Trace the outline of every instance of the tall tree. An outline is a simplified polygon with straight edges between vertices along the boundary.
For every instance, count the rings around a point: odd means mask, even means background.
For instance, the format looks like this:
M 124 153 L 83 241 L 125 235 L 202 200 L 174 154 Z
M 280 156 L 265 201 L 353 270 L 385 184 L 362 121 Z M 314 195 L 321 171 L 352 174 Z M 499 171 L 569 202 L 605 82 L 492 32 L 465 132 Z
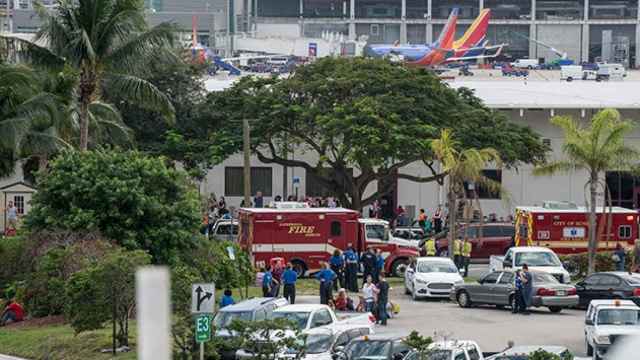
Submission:
M 629 121 L 621 120 L 620 113 L 613 109 L 604 109 L 595 114 L 589 124 L 585 126 L 569 116 L 557 116 L 551 119 L 551 123 L 561 128 L 564 133 L 564 143 L 562 147 L 565 159 L 557 160 L 535 168 L 534 175 L 550 175 L 561 172 L 569 172 L 581 170 L 587 172 L 587 180 L 585 184 L 585 191 L 588 187 L 589 198 L 588 202 L 589 212 L 588 267 L 588 274 L 595 272 L 595 262 L 599 239 L 596 235 L 596 211 L 598 187 L 606 188 L 606 184 L 600 182 L 602 175 L 608 170 L 629 170 L 634 168 L 640 156 L 639 150 L 625 143 L 624 137 L 632 131 L 634 125 Z
M 474 184 L 476 189 L 480 186 L 485 188 L 494 193 L 500 192 L 503 197 L 506 193 L 500 184 L 482 174 L 489 165 L 502 166 L 502 160 L 499 153 L 493 148 L 478 149 L 474 148 L 462 149 L 462 144 L 454 138 L 452 132 L 448 129 L 442 129 L 439 138 L 432 141 L 431 147 L 436 157 L 441 164 L 443 173 L 447 175 L 447 204 L 449 221 L 448 244 L 448 253 L 450 257 L 454 257 L 453 245 L 456 238 L 456 226 L 458 203 L 459 198 L 463 198 L 466 207 L 467 191 L 467 184 Z
M 142 0 L 58 0 L 56 10 L 51 13 L 43 10 L 38 11 L 43 23 L 33 42 L 19 41 L 25 50 L 24 54 L 32 63 L 60 69 L 64 65 L 69 66 L 77 71 L 78 78 L 77 97 L 80 140 L 78 145 L 82 151 L 88 149 L 91 117 L 91 103 L 97 103 L 106 94 L 133 102 L 141 106 L 153 109 L 172 119 L 174 115 L 174 110 L 168 98 L 153 85 L 138 76 L 146 71 L 145 65 L 152 60 L 164 59 L 168 61 L 173 57 L 168 49 L 174 43 L 174 26 L 164 23 L 149 29 L 145 20 Z
M 455 128 L 462 148 L 492 147 L 499 151 L 507 164 L 534 163 L 544 158 L 545 148 L 537 135 L 529 128 L 509 123 L 504 116 L 487 108 L 468 89 L 454 90 L 425 69 L 407 68 L 387 61 L 363 58 L 343 59 L 324 58 L 299 69 L 288 79 L 266 79 L 244 78 L 226 91 L 209 94 L 205 120 L 219 127 L 211 142 L 211 150 L 218 160 L 241 150 L 243 117 L 250 119 L 253 151 L 262 162 L 302 168 L 342 201 L 343 205 L 359 210 L 394 190 L 396 177 L 418 182 L 441 181 L 444 176 L 433 166 L 435 158 L 429 142 L 444 128 Z M 404 166 L 423 161 L 432 173 L 420 176 L 403 171 Z M 371 183 L 377 183 L 377 191 L 371 194 L 364 193 Z M 304 153 L 305 157 L 287 155 L 291 148 Z

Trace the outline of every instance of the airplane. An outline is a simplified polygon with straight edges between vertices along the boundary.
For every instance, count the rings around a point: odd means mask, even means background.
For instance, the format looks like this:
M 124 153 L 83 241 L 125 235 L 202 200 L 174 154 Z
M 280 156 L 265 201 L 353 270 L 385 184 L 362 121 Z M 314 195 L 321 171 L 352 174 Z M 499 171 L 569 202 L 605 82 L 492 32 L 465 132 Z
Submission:
M 365 56 L 378 57 L 388 57 L 404 61 L 410 65 L 429 67 L 435 67 L 450 62 L 482 59 L 483 58 L 491 58 L 499 56 L 505 44 L 489 46 L 486 37 L 490 16 L 490 9 L 483 9 L 461 38 L 455 41 L 455 35 L 459 9 L 454 8 L 437 40 L 430 44 L 401 45 L 397 42 L 391 45 L 366 45 L 365 50 Z

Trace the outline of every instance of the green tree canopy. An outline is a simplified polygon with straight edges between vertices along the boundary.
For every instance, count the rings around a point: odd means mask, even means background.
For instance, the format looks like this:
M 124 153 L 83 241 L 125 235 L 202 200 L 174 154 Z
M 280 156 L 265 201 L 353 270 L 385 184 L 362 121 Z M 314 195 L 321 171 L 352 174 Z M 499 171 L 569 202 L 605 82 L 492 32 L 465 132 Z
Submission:
M 172 261 L 180 251 L 194 247 L 196 241 L 195 236 L 200 222 L 198 194 L 188 182 L 185 173 L 167 166 L 162 158 L 149 158 L 137 152 L 95 151 L 84 153 L 65 151 L 52 162 L 49 175 L 39 178 L 39 189 L 32 201 L 32 209 L 25 221 L 30 231 L 96 231 L 126 248 L 147 250 L 152 256 L 155 263 L 164 263 Z
M 393 181 L 382 181 L 396 174 L 400 178 L 422 182 L 439 180 L 443 177 L 432 165 L 435 158 L 429 142 L 443 128 L 452 128 L 456 133 L 462 148 L 494 148 L 500 153 L 506 165 L 515 167 L 520 163 L 534 163 L 543 160 L 546 149 L 537 135 L 529 128 L 511 123 L 502 115 L 487 108 L 467 89 L 453 90 L 432 73 L 423 69 L 403 67 L 386 61 L 362 58 L 344 59 L 325 58 L 298 69 L 295 74 L 286 79 L 266 79 L 244 78 L 226 91 L 210 94 L 208 98 L 208 122 L 220 126 L 212 138 L 211 152 L 218 155 L 218 160 L 241 149 L 241 119 L 247 118 L 251 120 L 252 149 L 262 162 L 303 168 L 337 196 L 348 207 L 359 209 L 392 190 Z M 429 176 L 420 177 L 402 173 L 401 168 L 416 161 L 424 161 L 433 173 Z M 293 149 L 310 154 L 314 161 L 307 161 L 285 155 Z M 365 187 L 378 180 L 378 192 L 364 198 Z

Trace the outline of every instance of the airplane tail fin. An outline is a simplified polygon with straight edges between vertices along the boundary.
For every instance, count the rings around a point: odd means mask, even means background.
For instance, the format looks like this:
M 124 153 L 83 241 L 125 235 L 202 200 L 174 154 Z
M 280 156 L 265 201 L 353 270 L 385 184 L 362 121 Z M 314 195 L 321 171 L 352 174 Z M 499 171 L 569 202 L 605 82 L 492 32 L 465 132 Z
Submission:
M 459 49 L 472 48 L 481 46 L 485 39 L 488 27 L 491 14 L 490 9 L 483 9 L 475 20 L 470 26 L 461 38 L 453 42 L 452 48 Z
M 459 10 L 458 8 L 453 8 L 448 20 L 438 38 L 435 44 L 436 47 L 447 48 L 451 47 L 454 41 Z

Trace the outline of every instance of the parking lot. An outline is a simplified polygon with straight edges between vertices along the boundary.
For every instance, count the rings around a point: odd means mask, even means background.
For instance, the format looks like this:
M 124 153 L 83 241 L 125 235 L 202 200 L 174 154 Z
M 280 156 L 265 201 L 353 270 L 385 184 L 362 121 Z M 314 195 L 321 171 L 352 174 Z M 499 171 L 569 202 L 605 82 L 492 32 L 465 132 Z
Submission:
M 394 336 L 404 336 L 414 329 L 424 335 L 437 335 L 463 340 L 476 340 L 484 352 L 498 352 L 507 347 L 507 343 L 511 340 L 517 345 L 557 345 L 566 346 L 578 356 L 585 356 L 584 331 L 584 310 L 565 309 L 560 314 L 551 314 L 547 308 L 533 308 L 530 316 L 512 314 L 509 309 L 498 309 L 493 306 L 476 307 L 463 309 L 455 303 L 445 300 L 425 300 L 413 301 L 410 296 L 404 294 L 404 288 L 394 279 L 391 301 L 400 305 L 400 313 L 390 321 L 387 327 L 378 326 L 375 331 L 379 334 L 386 334 Z M 469 277 L 478 278 L 488 271 L 488 264 L 475 264 L 470 267 Z M 298 300 L 305 303 L 318 302 L 318 298 L 314 296 L 303 296 Z

